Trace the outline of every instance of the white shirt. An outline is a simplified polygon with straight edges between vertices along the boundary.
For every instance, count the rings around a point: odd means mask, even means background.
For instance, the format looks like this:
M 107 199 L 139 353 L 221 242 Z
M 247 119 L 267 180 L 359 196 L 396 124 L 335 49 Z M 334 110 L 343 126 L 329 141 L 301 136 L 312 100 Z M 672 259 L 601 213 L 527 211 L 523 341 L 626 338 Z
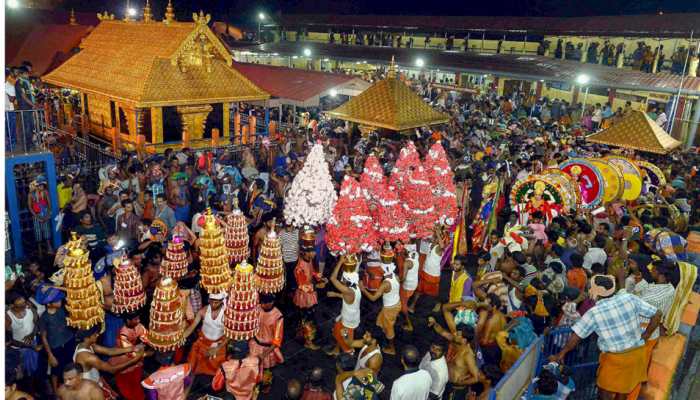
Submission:
M 591 247 L 585 255 L 583 263 L 583 268 L 590 271 L 593 264 L 595 263 L 599 263 L 604 266 L 607 260 L 607 255 L 602 248 Z
M 440 275 L 442 255 L 437 252 L 437 246 L 433 246 L 430 252 L 427 256 L 424 265 L 424 271 L 425 273 L 434 277 L 439 277 Z
M 361 292 L 359 288 L 355 287 L 349 288 L 354 291 L 355 294 L 353 303 L 346 303 L 343 298 L 341 309 L 341 314 L 339 317 L 339 319 L 345 328 L 353 329 L 357 328 L 360 324 L 360 316 Z
M 419 256 L 418 252 L 413 251 L 409 252 L 409 256 L 406 260 L 412 262 L 412 267 L 407 271 L 406 276 L 402 284 L 403 289 L 408 291 L 417 289 L 419 277 Z M 403 267 L 407 268 L 407 264 Z
M 427 352 L 420 364 L 419 368 L 426 371 L 430 374 L 432 381 L 430 392 L 441 399 L 449 378 L 448 367 L 444 356 L 432 361 L 430 352 Z
M 666 112 L 661 112 L 657 117 L 656 121 L 655 121 L 657 125 L 664 129 L 666 129 L 666 124 L 668 120 L 668 118 L 665 113 Z
M 10 97 L 16 97 L 16 93 L 14 85 L 9 82 L 5 81 L 5 110 L 8 111 L 12 111 L 15 109 L 14 105 L 10 99 Z
M 392 276 L 384 279 L 390 283 L 390 291 L 382 295 L 383 307 L 385 308 L 394 306 L 400 303 L 400 295 L 399 293 L 400 289 L 400 285 L 397 279 L 395 274 L 390 275 Z
M 224 311 L 225 306 L 223 304 L 218 311 L 216 319 L 212 319 L 212 312 L 211 305 L 208 305 L 203 319 L 202 326 L 202 332 L 204 336 L 208 339 L 212 341 L 218 341 L 224 334 L 224 325 L 223 321 Z
M 429 396 L 432 383 L 432 379 L 429 372 L 421 369 L 417 371 L 406 374 L 395 380 L 392 386 L 390 400 L 427 400 Z

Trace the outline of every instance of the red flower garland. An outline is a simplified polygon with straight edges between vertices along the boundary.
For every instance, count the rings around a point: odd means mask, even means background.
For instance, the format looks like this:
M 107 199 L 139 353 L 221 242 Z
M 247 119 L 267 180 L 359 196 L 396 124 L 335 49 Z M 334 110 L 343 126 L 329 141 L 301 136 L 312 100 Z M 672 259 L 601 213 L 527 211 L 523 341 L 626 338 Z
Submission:
M 326 239 L 328 247 L 331 251 L 343 254 L 355 254 L 361 251 L 368 251 L 379 248 L 379 238 L 365 198 L 360 185 L 355 178 L 346 176 L 342 184 L 339 197 L 332 214 L 327 224 L 327 235 Z
M 424 163 L 427 175 L 432 187 L 436 212 L 439 222 L 443 224 L 452 225 L 457 217 L 458 209 L 456 194 L 456 188 L 454 182 L 454 174 L 449 164 L 445 150 L 439 142 L 436 142 L 430 149 Z

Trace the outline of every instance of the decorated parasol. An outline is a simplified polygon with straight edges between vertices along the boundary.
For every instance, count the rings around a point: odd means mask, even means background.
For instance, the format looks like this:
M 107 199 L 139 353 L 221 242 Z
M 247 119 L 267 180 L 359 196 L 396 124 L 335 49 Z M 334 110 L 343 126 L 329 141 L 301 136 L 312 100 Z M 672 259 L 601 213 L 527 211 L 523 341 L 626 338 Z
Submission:
M 636 160 L 635 163 L 639 168 L 642 173 L 643 187 L 643 193 L 650 193 L 648 192 L 656 193 L 657 188 L 664 186 L 667 182 L 664 174 L 662 170 L 655 165 L 649 162 L 640 160 Z
M 581 207 L 591 209 L 596 207 L 603 201 L 604 187 L 604 179 L 597 167 L 585 159 L 575 158 L 564 161 L 559 165 L 559 169 L 571 176 L 579 185 L 581 197 Z
M 617 167 L 622 171 L 624 182 L 624 190 L 622 196 L 622 200 L 631 201 L 636 200 L 641 193 L 642 187 L 642 173 L 638 166 L 631 160 L 625 157 L 619 156 L 606 156 L 604 159 Z
M 568 212 L 569 210 L 576 209 L 579 205 L 581 200 L 580 189 L 576 181 L 570 176 L 557 168 L 547 168 L 541 174 L 549 181 L 550 181 L 558 188 L 563 200 L 564 212 Z
M 593 158 L 588 160 L 599 169 L 604 180 L 604 184 L 603 203 L 610 203 L 621 198 L 624 192 L 624 180 L 622 172 L 618 167 L 611 163 L 610 163 L 603 159 Z

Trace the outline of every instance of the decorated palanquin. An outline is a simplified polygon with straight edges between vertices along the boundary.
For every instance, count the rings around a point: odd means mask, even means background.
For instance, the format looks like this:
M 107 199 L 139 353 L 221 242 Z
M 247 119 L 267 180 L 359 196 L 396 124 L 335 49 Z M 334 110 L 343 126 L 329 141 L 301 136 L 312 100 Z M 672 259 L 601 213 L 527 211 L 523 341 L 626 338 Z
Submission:
M 396 67 L 392 58 L 386 78 L 377 82 L 357 96 L 333 110 L 326 112 L 331 117 L 359 124 L 361 132 L 366 133 L 380 129 L 397 132 L 407 131 L 411 133 L 414 128 L 445 123 L 449 122 L 449 116 L 434 109 L 429 105 L 397 76 Z
M 263 100 L 269 98 L 268 94 L 256 86 L 232 67 L 232 55 L 208 26 L 211 16 L 201 13 L 193 15 L 193 22 L 175 22 L 173 7 L 169 4 L 162 22 L 154 21 L 147 2 L 142 21 L 117 20 L 106 12 L 97 16 L 101 22 L 80 44 L 81 51 L 41 79 L 48 84 L 79 91 L 84 121 L 89 121 L 90 132 L 106 139 L 121 147 L 141 144 L 190 143 L 210 134 L 213 126 L 219 129 L 224 145 L 229 131 L 229 105 L 234 102 Z

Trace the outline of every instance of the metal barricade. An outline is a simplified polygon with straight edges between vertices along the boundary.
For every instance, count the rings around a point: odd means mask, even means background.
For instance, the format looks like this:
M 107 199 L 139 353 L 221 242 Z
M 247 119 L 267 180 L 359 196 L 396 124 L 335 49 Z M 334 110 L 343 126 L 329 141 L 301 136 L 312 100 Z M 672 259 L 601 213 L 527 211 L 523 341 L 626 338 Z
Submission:
M 43 145 L 44 134 L 49 130 L 47 124 L 44 109 L 34 109 L 32 110 L 25 110 L 5 111 L 5 150 L 7 154 L 19 154 L 35 152 L 44 150 Z
M 594 334 L 580 341 L 578 346 L 565 357 L 564 362 L 571 370 L 572 374 L 571 379 L 575 382 L 576 390 L 569 395 L 568 399 L 575 400 L 585 400 L 597 398 L 596 374 L 598 366 L 598 360 L 600 353 L 597 344 L 597 336 Z M 572 330 L 568 327 L 560 327 L 552 330 L 547 335 L 543 337 L 543 350 L 536 371 L 536 375 L 539 375 L 543 368 L 548 362 L 549 356 L 556 354 L 564 347 L 572 334 Z
M 540 362 L 544 340 L 543 337 L 538 337 L 534 342 L 530 344 L 512 367 L 507 372 L 489 394 L 489 400 L 510 400 L 519 398 L 524 395 L 536 374 L 538 365 Z

